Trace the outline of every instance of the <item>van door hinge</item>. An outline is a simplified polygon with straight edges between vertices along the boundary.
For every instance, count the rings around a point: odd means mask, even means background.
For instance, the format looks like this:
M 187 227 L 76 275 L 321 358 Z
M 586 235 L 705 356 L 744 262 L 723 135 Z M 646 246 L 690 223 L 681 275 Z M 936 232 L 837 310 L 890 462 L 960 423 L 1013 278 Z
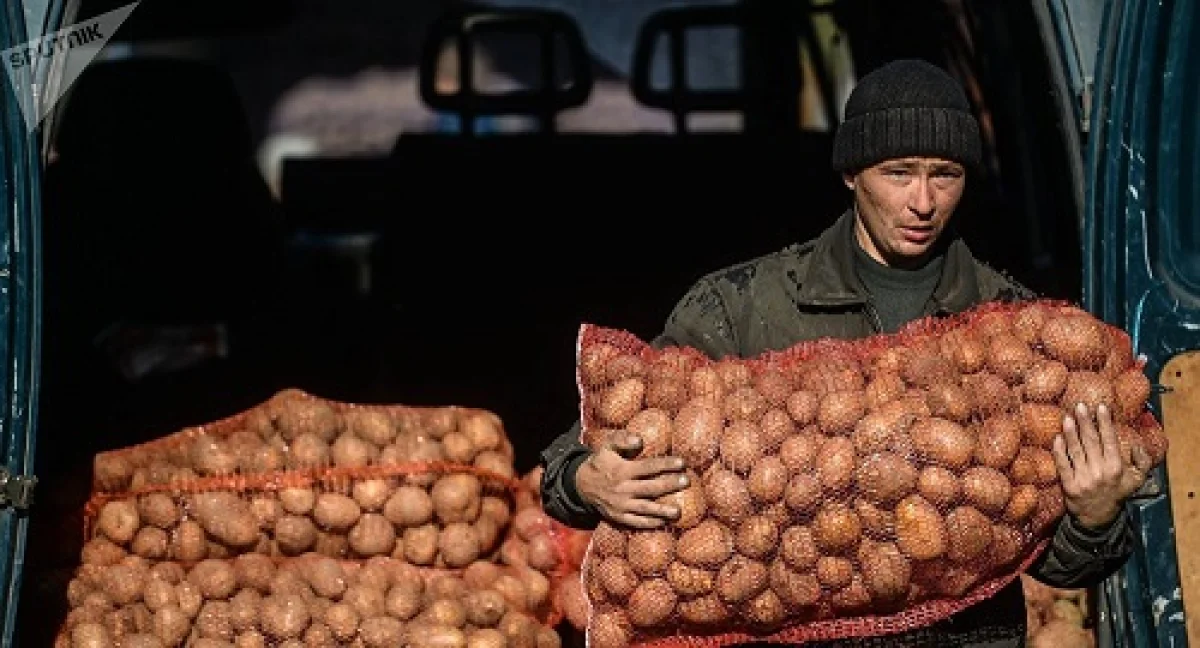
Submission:
M 21 510 L 27 510 L 33 502 L 34 489 L 38 481 L 36 476 L 13 475 L 7 470 L 0 467 L 0 507 L 5 508 L 9 507 Z

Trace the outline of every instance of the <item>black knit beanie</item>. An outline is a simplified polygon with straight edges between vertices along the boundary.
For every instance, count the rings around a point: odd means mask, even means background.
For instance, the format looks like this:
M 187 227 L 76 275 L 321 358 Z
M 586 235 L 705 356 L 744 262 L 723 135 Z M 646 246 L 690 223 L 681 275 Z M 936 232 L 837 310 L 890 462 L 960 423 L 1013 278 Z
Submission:
M 888 159 L 914 156 L 946 158 L 976 169 L 981 163 L 981 145 L 978 125 L 961 86 L 939 67 L 920 60 L 896 60 L 863 76 L 852 92 L 845 106 L 845 117 L 835 136 L 832 160 L 834 170 L 840 172 L 857 171 Z

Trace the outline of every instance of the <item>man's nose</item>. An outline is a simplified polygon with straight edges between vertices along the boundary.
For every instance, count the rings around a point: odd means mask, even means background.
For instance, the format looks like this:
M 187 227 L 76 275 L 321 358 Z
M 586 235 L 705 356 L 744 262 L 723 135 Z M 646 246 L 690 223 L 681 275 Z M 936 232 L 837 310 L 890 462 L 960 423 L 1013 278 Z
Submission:
M 919 217 L 925 219 L 932 218 L 935 212 L 935 199 L 932 184 L 927 176 L 918 176 L 918 181 L 914 184 L 913 193 L 910 197 L 909 208 Z

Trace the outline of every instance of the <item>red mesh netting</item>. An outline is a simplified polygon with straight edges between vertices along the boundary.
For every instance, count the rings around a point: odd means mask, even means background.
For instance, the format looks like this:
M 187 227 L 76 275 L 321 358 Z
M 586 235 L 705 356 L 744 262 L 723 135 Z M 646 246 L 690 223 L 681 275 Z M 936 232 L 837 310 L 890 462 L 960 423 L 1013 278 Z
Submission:
M 570 528 L 548 516 L 542 507 L 540 499 L 540 485 L 543 469 L 540 465 L 522 477 L 525 488 L 517 494 L 517 512 L 514 516 L 510 534 L 500 552 L 501 560 L 507 564 L 527 564 L 552 577 L 555 611 L 575 629 L 584 630 L 587 624 L 587 600 L 582 588 L 581 571 L 591 537 L 591 531 Z
M 691 486 L 666 498 L 681 508 L 681 516 L 665 529 L 642 531 L 601 524 L 592 536 L 581 582 L 590 604 L 588 643 L 594 648 L 640 645 L 721 645 L 749 641 L 797 642 L 890 634 L 929 625 L 988 597 L 1016 578 L 1040 553 L 1065 509 L 1050 444 L 1061 429 L 1065 403 L 1108 404 L 1128 460 L 1131 444 L 1142 445 L 1157 464 L 1166 452 L 1165 436 L 1145 407 L 1151 385 L 1134 359 L 1128 335 L 1067 304 L 1044 301 L 1016 305 L 991 303 L 952 318 L 921 320 L 896 334 L 851 341 L 819 340 L 750 359 L 711 360 L 693 348 L 655 349 L 626 332 L 585 325 L 579 334 L 578 367 L 584 444 L 599 449 L 613 433 L 640 435 L 643 457 L 671 454 L 684 459 Z

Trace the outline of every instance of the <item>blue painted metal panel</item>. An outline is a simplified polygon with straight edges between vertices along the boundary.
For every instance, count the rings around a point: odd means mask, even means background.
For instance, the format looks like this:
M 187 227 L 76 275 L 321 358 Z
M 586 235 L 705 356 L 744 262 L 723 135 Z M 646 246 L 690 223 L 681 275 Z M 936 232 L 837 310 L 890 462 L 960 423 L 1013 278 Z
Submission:
M 1066 89 L 1072 94 L 1076 123 L 1087 130 L 1088 116 L 1085 111 L 1085 102 L 1090 100 L 1103 17 L 1104 5 L 1096 0 L 1048 0 L 1047 4 L 1057 38 L 1058 54 L 1066 73 L 1066 81 L 1070 87 Z
M 27 129 L 17 93 L 25 90 L 23 83 L 5 80 L 0 95 L 0 253 L 0 362 L 4 363 L 0 381 L 0 457 L 6 470 L 13 475 L 24 476 L 33 474 L 36 424 L 40 322 L 40 174 L 38 136 Z M 24 513 L 6 507 L 0 509 L 0 583 L 5 584 L 0 596 L 0 612 L 3 616 L 2 646 L 14 645 L 15 623 L 25 547 L 28 520 Z M 25 42 L 25 17 L 20 3 L 8 2 L 0 11 L 0 50 Z
M 1180 244 L 1199 217 L 1190 195 L 1197 190 L 1194 180 L 1181 176 L 1183 169 L 1195 169 L 1200 151 L 1193 134 L 1190 144 L 1182 135 L 1192 128 L 1198 104 L 1195 80 L 1200 72 L 1200 46 L 1193 41 L 1198 15 L 1197 0 L 1109 0 L 1097 60 L 1094 130 L 1089 141 L 1087 196 L 1084 224 L 1084 303 L 1089 310 L 1131 332 L 1137 352 L 1148 357 L 1147 373 L 1154 378 L 1174 355 L 1200 347 L 1200 283 L 1188 269 L 1199 266 L 1200 245 L 1181 250 Z M 1129 507 L 1138 531 L 1138 550 L 1123 570 L 1103 585 L 1101 645 L 1148 647 L 1187 645 L 1169 494 L 1169 476 L 1162 467 L 1154 474 L 1162 493 L 1135 502 Z

